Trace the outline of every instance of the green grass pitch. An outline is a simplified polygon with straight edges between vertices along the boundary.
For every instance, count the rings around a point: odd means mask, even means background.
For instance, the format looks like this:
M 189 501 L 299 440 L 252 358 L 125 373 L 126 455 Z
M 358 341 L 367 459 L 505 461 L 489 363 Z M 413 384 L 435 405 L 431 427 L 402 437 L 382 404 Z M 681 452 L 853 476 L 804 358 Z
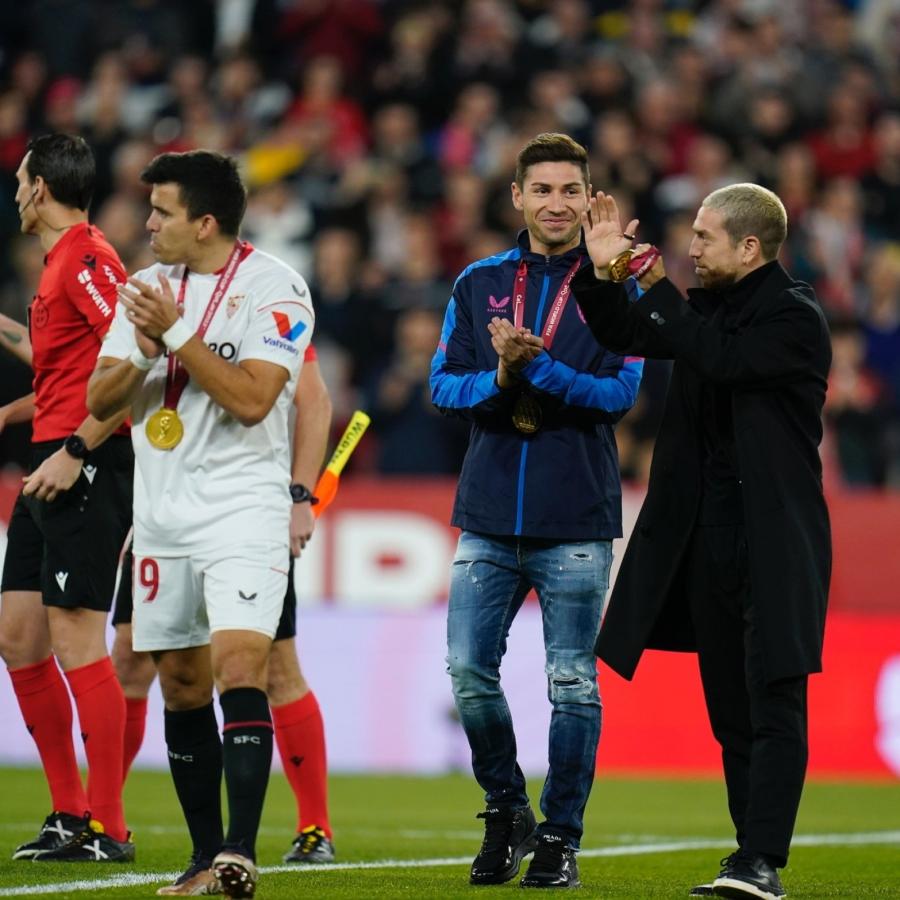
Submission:
M 467 865 L 480 845 L 481 823 L 473 817 L 482 807 L 480 791 L 468 775 L 433 778 L 334 776 L 329 785 L 338 864 L 324 869 L 285 870 L 280 861 L 294 834 L 293 797 L 279 774 L 270 783 L 259 843 L 259 861 L 265 871 L 256 896 L 262 900 L 297 898 L 446 898 L 521 897 L 515 880 L 504 886 L 472 888 L 467 883 Z M 722 784 L 716 780 L 656 780 L 599 776 L 588 807 L 580 865 L 583 886 L 575 896 L 628 900 L 640 898 L 685 898 L 690 887 L 715 875 L 719 859 L 733 849 Z M 150 897 L 187 860 L 189 845 L 167 772 L 133 772 L 126 791 L 126 808 L 137 846 L 136 866 L 42 864 L 8 859 L 13 846 L 31 837 L 47 811 L 47 793 L 39 770 L 0 768 L 0 897 L 109 898 Z M 782 873 L 789 897 L 804 900 L 827 898 L 900 898 L 900 783 L 810 782 L 805 791 L 790 866 Z M 541 783 L 530 782 L 530 795 L 536 805 Z

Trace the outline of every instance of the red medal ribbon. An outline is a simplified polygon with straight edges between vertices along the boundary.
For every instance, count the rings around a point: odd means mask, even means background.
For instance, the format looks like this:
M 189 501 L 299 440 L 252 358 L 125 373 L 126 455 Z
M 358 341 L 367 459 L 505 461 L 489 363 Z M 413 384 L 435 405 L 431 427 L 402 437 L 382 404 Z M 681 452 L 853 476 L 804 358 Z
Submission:
M 240 264 L 252 248 L 246 241 L 237 240 L 220 275 L 195 335 L 203 339 Z M 174 410 L 189 380 L 189 374 L 173 352 L 169 352 L 164 407 Z M 182 277 L 176 303 L 180 314 L 183 312 L 189 271 L 186 266 Z
M 555 337 L 556 330 L 571 294 L 571 283 L 580 268 L 582 258 L 580 255 L 563 281 L 552 304 L 541 336 L 544 342 L 544 348 L 549 350 Z M 522 327 L 524 316 L 524 311 L 527 276 L 527 262 L 523 259 L 518 267 L 514 282 L 513 301 L 513 315 L 514 325 L 517 329 Z

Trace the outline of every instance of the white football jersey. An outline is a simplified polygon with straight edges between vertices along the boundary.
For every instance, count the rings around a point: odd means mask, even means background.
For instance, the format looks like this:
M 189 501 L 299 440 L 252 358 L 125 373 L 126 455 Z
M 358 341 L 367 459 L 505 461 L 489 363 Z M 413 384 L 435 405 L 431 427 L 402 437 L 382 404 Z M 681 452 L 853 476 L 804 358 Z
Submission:
M 269 414 L 257 426 L 244 427 L 190 380 L 177 403 L 177 411 L 185 429 L 181 442 L 171 450 L 160 450 L 149 443 L 145 429 L 148 418 L 164 405 L 168 354 L 164 354 L 148 373 L 132 408 L 132 436 L 136 461 L 134 487 L 134 553 L 139 556 L 184 556 L 259 540 L 289 542 L 290 496 L 290 440 L 288 418 L 304 353 L 313 333 L 314 315 L 308 287 L 300 275 L 272 255 L 253 249 L 240 264 L 202 340 L 231 365 L 250 359 L 276 363 L 291 374 Z M 220 275 L 188 273 L 182 318 L 196 332 Z M 127 321 L 124 304 L 117 305 L 115 318 L 98 356 L 124 360 L 137 347 L 133 325 Z M 185 266 L 156 264 L 134 275 L 156 288 L 160 272 L 167 276 L 177 298 Z

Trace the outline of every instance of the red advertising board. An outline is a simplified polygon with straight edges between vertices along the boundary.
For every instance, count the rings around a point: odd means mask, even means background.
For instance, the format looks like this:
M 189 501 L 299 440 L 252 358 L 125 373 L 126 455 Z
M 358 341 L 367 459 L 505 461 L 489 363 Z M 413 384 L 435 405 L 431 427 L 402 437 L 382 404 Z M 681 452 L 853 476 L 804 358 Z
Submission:
M 831 612 L 827 624 L 823 672 L 810 678 L 810 775 L 900 777 L 900 616 Z M 597 758 L 600 771 L 654 771 L 667 774 L 709 773 L 720 770 L 720 754 L 707 722 L 695 655 L 651 651 L 645 654 L 633 681 L 627 682 L 601 664 L 600 685 L 604 703 L 603 737 Z

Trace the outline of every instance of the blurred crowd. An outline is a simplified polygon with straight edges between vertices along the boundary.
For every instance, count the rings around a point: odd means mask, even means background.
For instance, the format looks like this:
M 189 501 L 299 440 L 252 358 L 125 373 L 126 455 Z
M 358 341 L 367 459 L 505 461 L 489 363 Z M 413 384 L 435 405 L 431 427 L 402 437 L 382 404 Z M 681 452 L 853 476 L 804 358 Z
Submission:
M 752 180 L 776 190 L 789 210 L 789 238 L 781 261 L 797 276 L 813 284 L 833 326 L 834 362 L 827 408 L 829 472 L 847 484 L 900 488 L 900 0 L 698 0 L 152 0 L 29 0 L 2 5 L 0 23 L 0 311 L 22 321 L 43 263 L 38 242 L 18 234 L 14 174 L 29 136 L 52 129 L 81 133 L 95 149 L 99 170 L 92 215 L 133 272 L 151 261 L 144 231 L 148 196 L 137 175 L 155 153 L 203 147 L 240 155 L 251 194 L 243 235 L 298 268 L 312 285 L 317 309 L 316 344 L 340 424 L 357 405 L 371 412 L 375 437 L 355 466 L 390 474 L 456 473 L 468 436 L 462 424 L 435 414 L 428 399 L 429 364 L 455 277 L 467 263 L 510 247 L 521 223 L 508 198 L 517 149 L 539 131 L 564 131 L 589 148 L 593 186 L 608 191 L 640 220 L 640 237 L 663 248 L 668 275 L 684 289 L 694 282 L 687 251 L 694 212 L 705 194 L 729 182 Z M 648 364 L 639 402 L 617 430 L 624 475 L 639 482 L 645 478 L 669 372 L 662 363 Z M 2 403 L 27 386 L 27 374 L 2 360 Z M 0 461 L 23 460 L 22 437 L 0 435 Z

